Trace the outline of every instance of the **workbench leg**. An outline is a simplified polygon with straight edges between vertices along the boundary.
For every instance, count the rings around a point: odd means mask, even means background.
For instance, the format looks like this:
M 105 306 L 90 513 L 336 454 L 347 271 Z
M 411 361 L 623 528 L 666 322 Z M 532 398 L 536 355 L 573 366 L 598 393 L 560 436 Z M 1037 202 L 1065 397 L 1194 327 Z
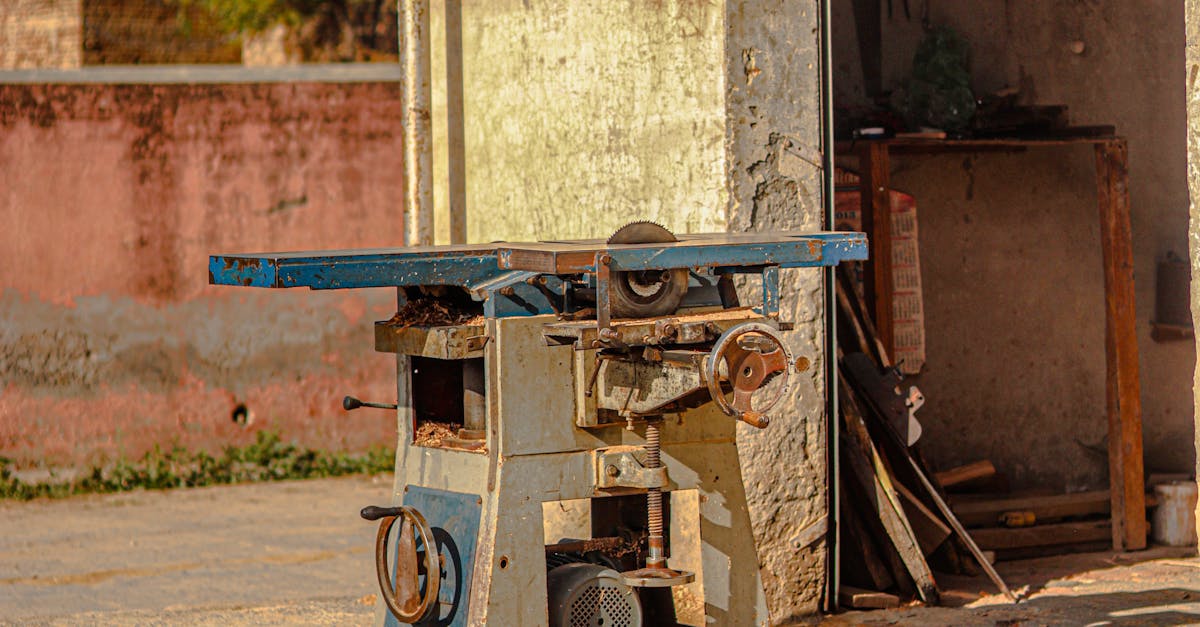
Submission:
M 879 142 L 864 142 L 859 149 L 861 220 L 862 229 L 869 238 L 870 258 L 864 265 L 864 291 L 880 338 L 889 355 L 895 355 L 893 332 L 893 294 L 890 195 L 890 159 L 887 145 Z
M 731 441 L 724 445 L 705 444 L 675 445 L 667 452 L 668 466 L 679 462 L 690 473 L 699 473 L 699 530 L 701 570 L 699 578 L 703 591 L 706 622 L 710 624 L 746 627 L 770 624 L 754 533 L 749 514 L 736 444 Z M 672 468 L 673 477 L 686 474 L 683 469 Z
M 1143 474 L 1143 452 L 1132 245 L 1127 164 L 1127 145 L 1123 139 L 1096 144 L 1096 164 L 1106 297 L 1106 327 L 1105 340 L 1107 363 L 1106 389 L 1107 395 L 1109 467 L 1112 510 L 1112 536 L 1114 550 L 1135 550 L 1146 548 L 1146 519 Z

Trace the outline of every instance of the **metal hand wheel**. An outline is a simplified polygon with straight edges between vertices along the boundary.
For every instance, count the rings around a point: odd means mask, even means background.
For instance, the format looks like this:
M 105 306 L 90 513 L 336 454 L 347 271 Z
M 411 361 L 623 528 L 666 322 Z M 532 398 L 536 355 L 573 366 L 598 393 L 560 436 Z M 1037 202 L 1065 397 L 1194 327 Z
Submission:
M 718 340 L 705 360 L 705 378 L 711 398 L 723 412 L 758 428 L 765 428 L 769 423 L 768 411 L 775 407 L 786 394 L 792 383 L 789 368 L 791 361 L 790 354 L 772 326 L 759 322 L 747 322 L 728 329 Z M 727 397 L 721 383 L 728 381 L 732 386 L 732 402 Z M 780 375 L 785 379 L 777 385 L 773 383 Z
M 378 581 L 382 597 L 390 612 L 402 623 L 414 623 L 425 619 L 435 611 L 441 583 L 441 563 L 431 527 L 416 509 L 409 507 L 382 507 L 368 506 L 359 513 L 363 518 L 371 521 L 381 520 L 377 536 L 375 556 Z M 390 532 L 397 521 L 403 521 L 404 526 L 397 535 L 398 551 L 394 581 L 388 565 L 388 548 Z M 417 562 L 423 553 L 416 550 L 415 540 L 419 537 L 423 545 L 425 585 L 422 593 L 418 579 L 420 574 Z

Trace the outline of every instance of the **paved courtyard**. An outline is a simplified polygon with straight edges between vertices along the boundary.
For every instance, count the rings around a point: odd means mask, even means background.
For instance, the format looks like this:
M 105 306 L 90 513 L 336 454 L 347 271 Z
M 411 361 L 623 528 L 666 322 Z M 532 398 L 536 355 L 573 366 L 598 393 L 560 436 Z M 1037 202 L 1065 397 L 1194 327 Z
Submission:
M 386 501 L 391 478 L 347 478 L 82 497 L 54 501 L 0 502 L 0 623 L 30 625 L 118 624 L 261 625 L 352 625 L 372 622 L 375 594 L 371 551 L 375 529 L 356 515 L 363 505 Z M 1030 598 L 1015 607 L 994 594 L 985 579 L 938 577 L 953 608 L 908 607 L 890 611 L 845 613 L 822 621 L 832 625 L 1163 625 L 1200 624 L 1200 562 L 1191 550 L 1157 548 L 1133 554 L 1100 553 L 1001 563 L 998 568 L 1013 588 L 1023 590 Z

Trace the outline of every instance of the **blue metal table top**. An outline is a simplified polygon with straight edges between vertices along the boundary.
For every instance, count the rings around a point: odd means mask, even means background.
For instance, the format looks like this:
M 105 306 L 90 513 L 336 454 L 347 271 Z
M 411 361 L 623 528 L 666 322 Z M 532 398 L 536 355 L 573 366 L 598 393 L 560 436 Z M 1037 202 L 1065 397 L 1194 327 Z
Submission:
M 209 262 L 209 283 L 216 285 L 233 285 L 266 288 L 308 287 L 312 289 L 340 289 L 434 285 L 453 285 L 475 290 L 511 273 L 574 274 L 594 272 L 595 255 L 602 252 L 611 255 L 613 270 L 632 270 L 705 267 L 715 272 L 753 270 L 765 266 L 794 267 L 832 266 L 844 261 L 867 259 L 867 236 L 857 232 L 749 232 L 745 233 L 681 234 L 678 242 L 661 244 L 610 245 L 601 240 L 588 240 L 345 250 L 211 255 Z

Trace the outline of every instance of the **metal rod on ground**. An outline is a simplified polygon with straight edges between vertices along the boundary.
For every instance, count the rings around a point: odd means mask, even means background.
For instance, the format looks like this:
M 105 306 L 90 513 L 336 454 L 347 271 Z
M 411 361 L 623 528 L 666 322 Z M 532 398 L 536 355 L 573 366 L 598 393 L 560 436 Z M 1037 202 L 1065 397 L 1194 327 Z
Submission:
M 950 508 L 941 497 L 936 489 L 926 476 L 909 452 L 905 448 L 905 456 L 917 476 L 953 529 L 966 545 L 979 564 L 1002 593 L 1014 603 L 1020 602 L 1018 598 L 1008 587 L 958 520 Z
M 400 38 L 399 59 L 403 75 L 400 92 L 402 114 L 404 159 L 402 163 L 404 238 L 405 246 L 431 245 L 433 241 L 433 202 L 432 153 L 430 21 L 429 0 L 398 0 Z

